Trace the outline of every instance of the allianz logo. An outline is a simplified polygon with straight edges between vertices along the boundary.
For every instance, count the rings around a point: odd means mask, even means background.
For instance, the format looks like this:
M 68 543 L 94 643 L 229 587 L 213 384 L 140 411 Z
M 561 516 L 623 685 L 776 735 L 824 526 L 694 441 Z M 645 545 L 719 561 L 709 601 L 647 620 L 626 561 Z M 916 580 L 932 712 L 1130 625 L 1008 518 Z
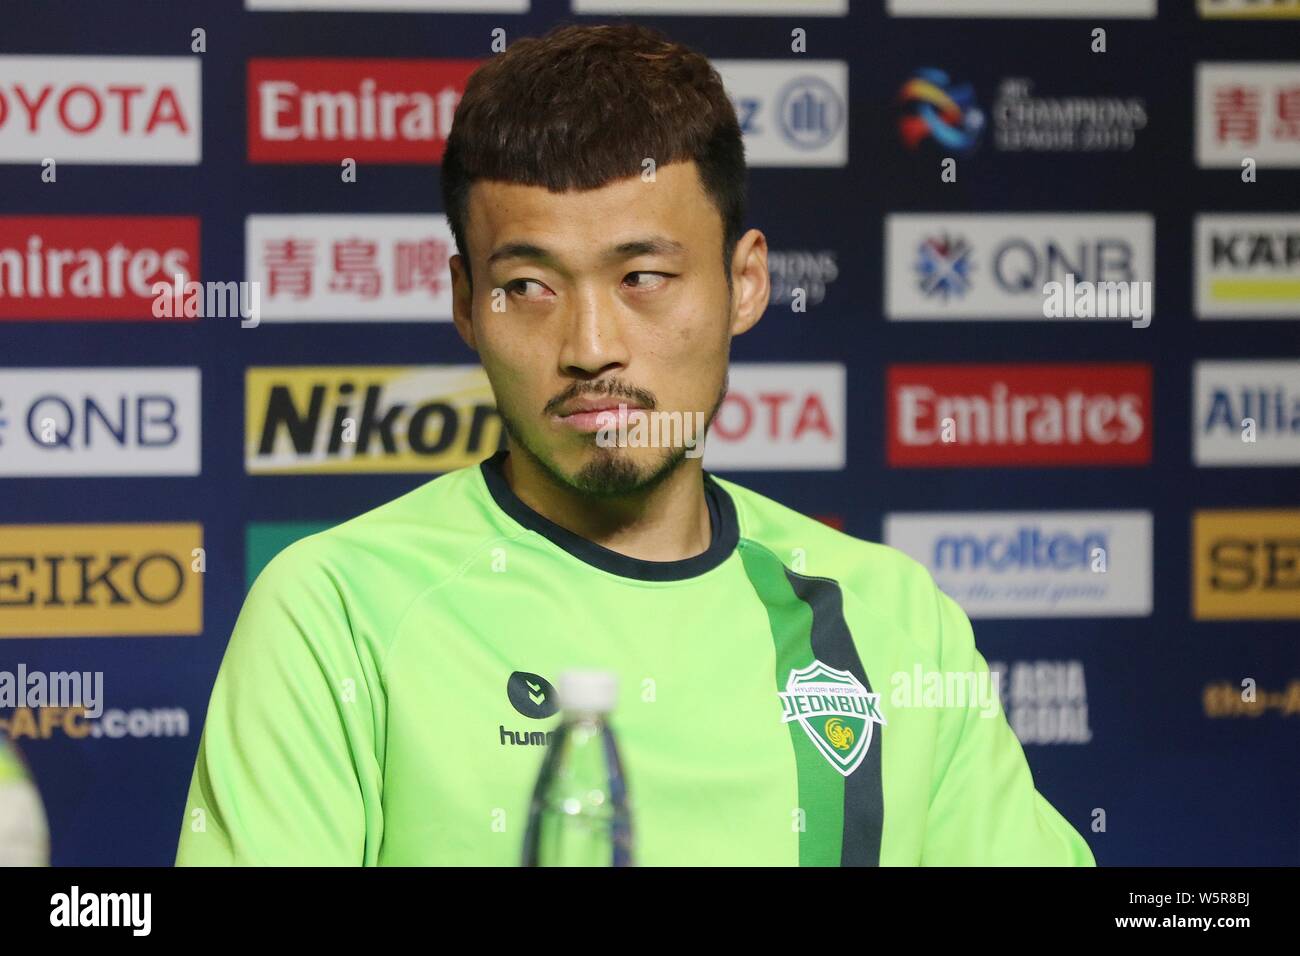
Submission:
M 937 571 L 973 571 L 984 570 L 998 572 L 1035 570 L 1068 571 L 1103 569 L 1109 549 L 1106 532 L 1092 531 L 1079 535 L 1064 531 L 1045 532 L 1039 525 L 1023 525 L 1011 531 L 986 535 L 958 534 L 940 536 L 934 541 L 932 567 Z

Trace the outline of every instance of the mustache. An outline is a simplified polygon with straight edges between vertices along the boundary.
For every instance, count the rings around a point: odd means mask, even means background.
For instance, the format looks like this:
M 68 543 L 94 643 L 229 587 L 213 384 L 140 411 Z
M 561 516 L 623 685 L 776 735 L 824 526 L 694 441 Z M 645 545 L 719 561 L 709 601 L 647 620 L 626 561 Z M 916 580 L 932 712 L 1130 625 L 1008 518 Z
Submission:
M 651 392 L 616 381 L 610 382 L 576 383 L 552 398 L 543 409 L 543 414 L 549 415 L 555 413 L 566 403 L 580 398 L 591 397 L 606 397 L 628 399 L 627 404 L 635 404 L 647 410 L 652 410 L 657 407 L 657 401 Z

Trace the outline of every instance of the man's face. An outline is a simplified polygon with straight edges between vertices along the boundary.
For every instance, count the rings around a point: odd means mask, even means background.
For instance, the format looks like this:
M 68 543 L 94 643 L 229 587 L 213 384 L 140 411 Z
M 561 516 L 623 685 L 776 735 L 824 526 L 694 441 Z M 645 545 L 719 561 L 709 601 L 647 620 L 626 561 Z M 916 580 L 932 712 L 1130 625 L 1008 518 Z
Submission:
M 474 282 L 471 294 L 459 256 L 453 259 L 457 326 L 467 343 L 479 353 L 510 436 L 559 483 L 586 494 L 610 497 L 652 487 L 684 461 L 687 449 L 680 441 L 657 447 L 606 447 L 620 403 L 636 413 L 682 412 L 682 437 L 690 436 L 699 411 L 709 421 L 724 395 L 730 338 L 756 322 L 767 300 L 765 245 L 761 233 L 746 233 L 734 261 L 761 260 L 762 282 L 747 279 L 731 296 L 721 262 L 723 231 L 722 218 L 701 187 L 694 161 L 659 167 L 653 183 L 636 176 L 593 190 L 555 194 L 541 187 L 477 180 L 469 191 L 466 232 Z

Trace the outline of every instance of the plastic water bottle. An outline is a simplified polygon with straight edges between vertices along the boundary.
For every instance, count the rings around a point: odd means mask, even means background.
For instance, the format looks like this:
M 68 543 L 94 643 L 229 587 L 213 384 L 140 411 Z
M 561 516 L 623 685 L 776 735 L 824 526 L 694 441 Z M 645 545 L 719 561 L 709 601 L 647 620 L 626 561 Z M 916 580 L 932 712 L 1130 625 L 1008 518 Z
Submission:
M 631 822 L 621 762 L 608 720 L 617 699 L 617 680 L 613 674 L 600 671 L 568 671 L 560 675 L 558 691 L 563 716 L 546 752 L 532 800 L 529 822 L 524 842 L 523 862 L 525 866 L 632 866 Z

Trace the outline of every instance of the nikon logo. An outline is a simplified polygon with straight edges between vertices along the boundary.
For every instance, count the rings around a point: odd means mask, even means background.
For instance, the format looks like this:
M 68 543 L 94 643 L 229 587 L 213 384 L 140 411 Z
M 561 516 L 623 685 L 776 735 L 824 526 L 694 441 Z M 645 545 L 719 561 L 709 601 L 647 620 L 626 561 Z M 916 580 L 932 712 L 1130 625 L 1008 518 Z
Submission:
M 250 368 L 246 376 L 246 470 L 251 474 L 443 472 L 475 464 L 503 446 L 504 432 L 486 376 L 478 365 L 441 366 L 312 367 Z
M 105 524 L 97 525 L 0 525 L 0 637 L 163 635 L 194 635 L 202 632 L 202 553 L 202 527 L 197 524 Z

